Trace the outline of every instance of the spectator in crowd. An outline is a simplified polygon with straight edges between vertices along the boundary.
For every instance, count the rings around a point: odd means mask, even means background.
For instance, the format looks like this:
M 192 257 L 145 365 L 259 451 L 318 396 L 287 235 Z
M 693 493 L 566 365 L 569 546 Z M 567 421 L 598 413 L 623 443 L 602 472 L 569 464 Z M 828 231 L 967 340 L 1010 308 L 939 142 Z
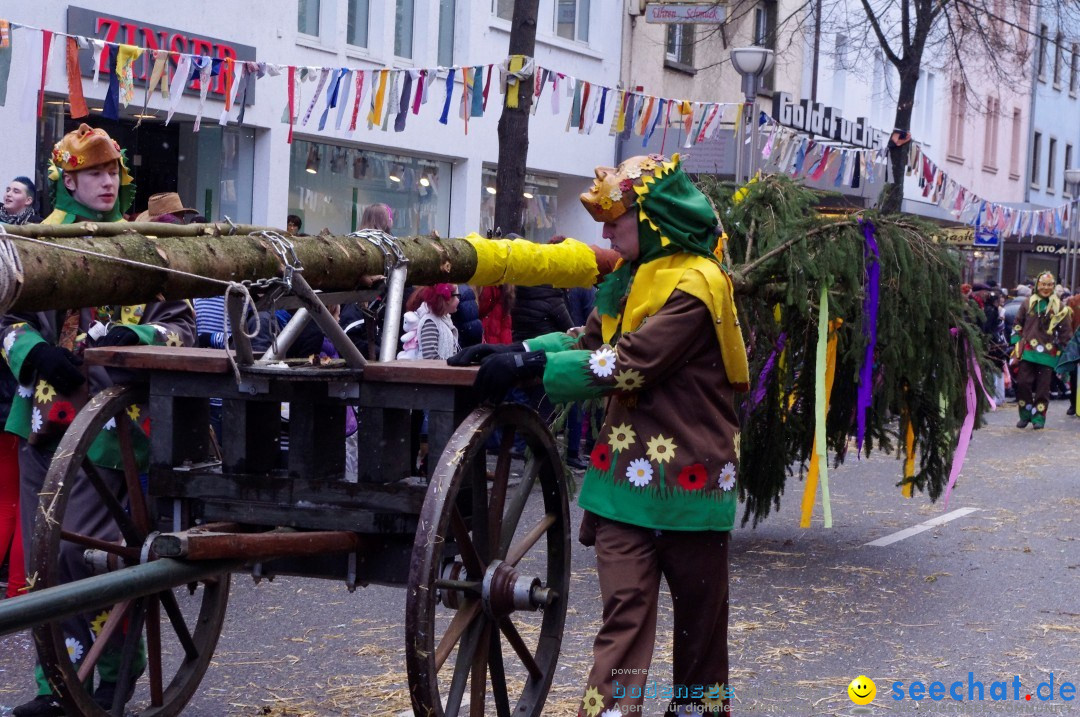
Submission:
M 465 347 L 482 343 L 483 339 L 484 328 L 480 315 L 478 300 L 472 287 L 467 284 L 461 284 L 456 287 L 460 297 L 457 309 L 452 315 L 453 324 L 458 331 L 460 346 Z
M 288 233 L 295 236 L 305 236 L 301 233 L 302 227 L 302 219 L 297 215 L 291 214 L 287 216 L 286 228 Z
M 515 299 L 515 289 L 513 285 L 485 286 L 480 291 L 478 299 L 479 316 L 483 326 L 483 343 L 494 344 L 508 344 L 513 341 L 512 328 L 512 309 Z
M 41 223 L 41 217 L 36 214 L 33 204 L 36 198 L 36 187 L 33 181 L 24 176 L 18 176 L 7 185 L 3 197 L 3 202 L 0 206 L 0 223 L 15 225 Z
M 162 222 L 161 218 L 168 214 L 172 219 L 163 223 L 183 224 L 188 222 L 188 218 L 198 214 L 198 210 L 184 206 L 178 192 L 165 192 L 151 195 L 148 201 L 147 209 L 136 216 L 135 221 L 140 222 Z
M 359 228 L 363 229 L 366 228 L 374 229 L 388 233 L 392 233 L 393 225 L 393 210 L 389 205 L 382 203 L 375 203 L 366 207 L 361 217 Z

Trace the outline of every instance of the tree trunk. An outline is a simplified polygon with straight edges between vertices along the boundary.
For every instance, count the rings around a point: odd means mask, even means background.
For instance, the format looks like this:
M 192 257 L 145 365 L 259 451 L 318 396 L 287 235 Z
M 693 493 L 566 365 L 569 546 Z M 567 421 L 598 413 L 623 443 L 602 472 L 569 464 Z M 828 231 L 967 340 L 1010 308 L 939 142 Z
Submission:
M 528 78 L 517 83 L 518 106 L 514 108 L 504 105 L 498 126 L 499 154 L 496 182 L 496 193 L 494 227 L 505 235 L 510 233 L 523 234 L 523 225 L 525 179 L 529 140 L 528 135 L 531 103 L 533 95 L 533 82 Z M 509 55 L 534 56 L 539 0 L 515 0 L 509 46 Z
M 910 141 L 899 146 L 890 141 L 889 150 L 889 159 L 893 181 L 885 184 L 879 197 L 879 210 L 885 214 L 900 213 L 904 196 L 904 181 L 910 145 Z M 894 128 L 906 132 L 910 131 L 915 93 L 919 79 L 920 61 L 911 61 L 899 69 L 900 82 Z
M 89 227 L 83 225 L 81 238 L 50 239 L 52 246 L 19 240 L 16 236 L 40 236 L 55 228 L 64 234 L 70 227 L 30 226 L 7 228 L 23 269 L 22 290 L 8 311 L 34 311 L 114 304 L 134 304 L 163 299 L 183 299 L 222 295 L 227 281 L 253 281 L 281 276 L 283 266 L 275 249 L 265 237 L 243 235 L 206 237 L 123 235 L 87 238 Z M 364 239 L 345 236 L 290 237 L 303 270 L 303 275 L 314 288 L 331 291 L 356 289 L 362 276 L 384 274 L 384 256 L 378 248 Z M 477 257 L 472 245 L 461 239 L 439 239 L 416 237 L 397 240 L 409 263 L 409 284 L 457 283 L 468 281 L 476 271 Z M 155 267 L 165 267 L 194 275 L 186 276 L 164 272 L 142 266 L 133 266 L 69 251 L 57 247 L 91 251 Z

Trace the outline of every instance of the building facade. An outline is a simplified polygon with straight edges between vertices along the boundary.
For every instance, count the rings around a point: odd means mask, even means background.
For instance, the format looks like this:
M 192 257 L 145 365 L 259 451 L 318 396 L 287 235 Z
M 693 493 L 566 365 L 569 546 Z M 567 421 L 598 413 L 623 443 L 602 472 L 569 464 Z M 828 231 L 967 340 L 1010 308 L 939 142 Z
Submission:
M 51 144 L 79 123 L 69 116 L 69 89 L 62 36 L 54 36 L 45 80 L 42 118 L 33 105 L 41 70 L 42 34 L 28 26 L 142 47 L 264 63 L 267 74 L 250 87 L 242 126 L 233 107 L 226 126 L 218 124 L 227 92 L 224 76 L 212 77 L 204 96 L 192 89 L 168 100 L 155 93 L 143 110 L 144 86 L 153 62 L 148 52 L 133 63 L 134 101 L 120 110 L 120 120 L 105 119 L 101 111 L 108 89 L 108 52 L 82 51 L 82 87 L 91 112 L 84 122 L 107 129 L 127 150 L 139 189 L 135 209 L 141 209 L 152 192 L 174 191 L 208 218 L 284 227 L 287 214 L 301 215 L 304 232 L 350 232 L 367 205 L 385 201 L 395 212 L 395 233 L 457 235 L 492 228 L 494 172 L 498 156 L 497 125 L 501 110 L 498 67 L 485 69 L 506 60 L 513 3 L 505 0 L 397 0 L 381 3 L 364 0 L 299 0 L 264 6 L 238 3 L 154 4 L 153 11 L 137 0 L 85 0 L 76 5 L 48 0 L 4 11 L 12 25 L 11 81 L 0 119 L 10 134 L 4 169 L 11 175 L 36 175 L 42 182 Z M 554 114 L 544 95 L 530 125 L 525 227 L 531 238 L 546 239 L 555 233 L 591 239 L 599 232 L 577 201 L 597 165 L 612 163 L 616 141 L 599 127 L 590 132 L 567 131 L 568 98 Z M 619 81 L 622 7 L 588 0 L 540 0 L 536 60 L 543 67 L 599 85 L 615 87 Z M 386 110 L 383 125 L 367 122 L 377 71 L 384 68 L 426 69 L 427 90 L 404 115 Z M 347 111 L 330 108 L 322 130 L 323 115 L 338 68 L 368 73 L 356 130 Z M 476 68 L 487 99 L 470 105 L 467 132 L 460 100 L 465 67 Z M 296 66 L 293 125 L 288 120 L 289 95 L 286 66 Z M 451 66 L 456 66 L 446 123 L 439 122 Z M 341 94 L 355 100 L 355 83 Z

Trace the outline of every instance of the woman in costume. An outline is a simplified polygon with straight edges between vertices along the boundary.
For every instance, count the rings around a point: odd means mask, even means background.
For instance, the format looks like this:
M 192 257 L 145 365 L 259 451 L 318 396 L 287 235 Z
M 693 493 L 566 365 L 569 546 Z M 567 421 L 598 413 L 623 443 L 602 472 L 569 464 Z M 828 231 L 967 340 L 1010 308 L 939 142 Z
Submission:
M 1035 293 L 1022 303 L 1016 317 L 1011 340 L 1013 347 L 1012 358 L 1017 362 L 1015 390 L 1019 408 L 1018 428 L 1025 428 L 1030 422 L 1035 430 L 1044 428 L 1054 370 L 1071 335 L 1071 310 L 1054 294 L 1055 280 L 1053 273 L 1045 272 L 1038 277 Z
M 585 512 L 580 540 L 595 546 L 604 620 L 594 643 L 594 659 L 578 714 L 595 717 L 641 711 L 654 646 L 660 576 L 670 587 L 674 609 L 673 686 L 656 690 L 674 714 L 722 708 L 727 700 L 728 540 L 735 516 L 739 426 L 733 395 L 748 386 L 746 352 L 736 315 L 731 281 L 721 265 L 717 247 L 719 224 L 713 207 L 682 170 L 678 159 L 654 155 L 629 158 L 616 168 L 598 167 L 593 187 L 580 198 L 622 260 L 597 291 L 596 307 L 580 337 L 556 332 L 508 346 L 483 345 L 465 350 L 450 363 L 481 363 L 475 385 L 485 398 L 499 400 L 516 381 L 539 376 L 553 402 L 608 398 L 606 419 L 591 455 L 578 501 Z

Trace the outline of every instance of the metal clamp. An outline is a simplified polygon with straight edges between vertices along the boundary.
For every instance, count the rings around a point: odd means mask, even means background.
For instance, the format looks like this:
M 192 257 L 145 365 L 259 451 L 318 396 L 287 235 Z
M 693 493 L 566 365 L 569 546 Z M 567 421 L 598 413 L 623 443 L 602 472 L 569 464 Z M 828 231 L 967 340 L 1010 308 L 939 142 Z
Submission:
M 396 357 L 401 327 L 404 291 L 409 261 L 393 236 L 379 230 L 371 229 L 364 229 L 351 233 L 349 236 L 365 239 L 373 244 L 384 254 L 384 272 L 387 279 L 387 286 L 382 335 L 379 356 L 379 360 L 384 362 L 392 360 Z

